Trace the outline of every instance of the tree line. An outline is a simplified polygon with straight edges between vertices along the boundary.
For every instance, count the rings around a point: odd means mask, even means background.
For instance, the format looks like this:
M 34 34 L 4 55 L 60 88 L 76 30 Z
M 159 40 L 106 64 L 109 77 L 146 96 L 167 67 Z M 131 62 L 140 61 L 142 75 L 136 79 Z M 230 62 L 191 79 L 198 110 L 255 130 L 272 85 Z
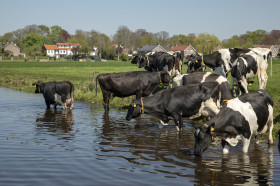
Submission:
M 42 46 L 45 44 L 67 43 L 79 43 L 82 47 L 78 50 L 86 55 L 91 51 L 93 47 L 97 47 L 99 52 L 98 55 L 103 58 L 111 59 L 120 54 L 118 48 L 116 50 L 112 49 L 112 44 L 117 44 L 132 51 L 136 50 L 145 45 L 154 45 L 159 44 L 163 46 L 168 46 L 172 47 L 178 45 L 186 45 L 190 44 L 199 52 L 206 54 L 211 53 L 216 50 L 218 46 L 226 48 L 249 48 L 255 45 L 280 45 L 280 30 L 273 30 L 269 32 L 264 30 L 248 31 L 244 34 L 231 36 L 231 38 L 220 41 L 219 38 L 212 34 L 206 33 L 198 33 L 200 34 L 191 33 L 187 35 L 182 34 L 170 36 L 168 32 L 162 31 L 155 33 L 151 33 L 143 29 L 138 29 L 134 32 L 130 30 L 127 26 L 119 26 L 116 32 L 111 38 L 107 35 L 94 30 L 89 31 L 77 30 L 76 29 L 75 34 L 71 35 L 66 30 L 59 26 L 53 26 L 49 27 L 44 25 L 28 25 L 21 29 L 6 33 L 2 36 L 0 36 L 0 43 L 13 43 L 20 47 L 22 53 L 26 54 L 28 56 L 36 56 L 45 55 L 42 50 Z

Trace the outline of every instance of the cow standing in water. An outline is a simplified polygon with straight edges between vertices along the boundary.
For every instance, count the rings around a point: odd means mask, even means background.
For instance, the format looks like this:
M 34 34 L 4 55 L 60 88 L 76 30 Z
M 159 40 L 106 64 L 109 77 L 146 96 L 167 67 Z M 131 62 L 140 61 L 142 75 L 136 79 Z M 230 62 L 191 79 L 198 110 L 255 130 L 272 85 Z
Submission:
M 157 72 L 137 71 L 131 72 L 113 73 L 103 74 L 99 74 L 96 78 L 96 95 L 97 93 L 97 82 L 99 83 L 103 96 L 103 104 L 105 111 L 109 111 L 109 98 L 113 99 L 115 97 L 127 97 L 132 95 L 136 95 L 136 99 L 140 99 L 142 97 L 149 96 L 157 86 L 161 83 L 169 83 L 171 80 L 171 78 L 167 72 Z
M 260 90 L 250 93 L 246 93 L 236 98 L 230 100 L 225 103 L 218 114 L 214 117 L 205 125 L 196 129 L 194 134 L 195 138 L 195 149 L 194 151 L 195 155 L 201 156 L 203 153 L 210 145 L 214 139 L 214 137 L 218 136 L 222 138 L 222 145 L 224 154 L 228 154 L 229 150 L 229 146 L 237 146 L 238 141 L 242 140 L 243 144 L 243 152 L 247 154 L 249 146 L 251 137 L 260 134 L 265 133 L 269 128 L 269 141 L 268 139 L 269 144 L 273 144 L 272 132 L 273 126 L 273 100 L 269 94 L 262 90 Z
M 130 120 L 139 116 L 144 113 L 150 114 L 160 120 L 161 124 L 166 125 L 170 119 L 170 116 L 174 120 L 177 130 L 181 129 L 183 124 L 182 117 L 188 117 L 191 119 L 197 118 L 201 116 L 212 117 L 216 115 L 219 111 L 221 103 L 221 94 L 220 85 L 216 82 L 204 82 L 206 83 L 187 85 L 189 86 L 180 86 L 175 88 L 165 89 L 158 92 L 154 95 L 149 97 L 142 98 L 141 100 L 134 100 L 130 105 L 127 114 L 126 119 Z
M 74 95 L 74 85 L 69 81 L 58 82 L 52 81 L 54 82 L 48 82 L 44 83 L 44 82 L 39 81 L 37 82 L 32 84 L 32 86 L 36 86 L 35 94 L 36 93 L 42 93 L 45 99 L 45 101 L 47 108 L 50 108 L 50 105 L 54 105 L 54 107 L 55 109 L 57 105 L 62 105 L 63 107 L 63 109 L 67 109 L 67 107 L 68 105 L 70 109 L 73 109 Z

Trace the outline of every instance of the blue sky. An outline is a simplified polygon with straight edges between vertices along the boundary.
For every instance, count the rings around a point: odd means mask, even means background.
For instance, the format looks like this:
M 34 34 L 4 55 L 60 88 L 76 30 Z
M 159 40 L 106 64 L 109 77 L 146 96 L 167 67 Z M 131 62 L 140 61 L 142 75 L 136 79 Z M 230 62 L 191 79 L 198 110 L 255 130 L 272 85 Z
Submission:
M 221 40 L 229 38 L 235 35 L 243 34 L 247 31 L 254 31 L 260 29 L 265 30 L 269 32 L 274 29 L 280 30 L 280 0 L 191 0 L 100 0 L 38 0 L 0 0 L 1 14 L 0 35 L 19 29 L 32 24 L 51 26 L 57 25 L 60 26 L 71 34 L 74 34 L 77 29 L 88 31 L 94 30 L 106 34 L 111 37 L 115 34 L 119 26 L 126 26 L 133 32 L 139 29 L 144 29 L 153 33 L 164 31 L 168 32 L 170 37 L 174 35 L 182 34 L 187 35 L 191 33 L 199 34 L 200 33 L 206 33 L 213 34 Z

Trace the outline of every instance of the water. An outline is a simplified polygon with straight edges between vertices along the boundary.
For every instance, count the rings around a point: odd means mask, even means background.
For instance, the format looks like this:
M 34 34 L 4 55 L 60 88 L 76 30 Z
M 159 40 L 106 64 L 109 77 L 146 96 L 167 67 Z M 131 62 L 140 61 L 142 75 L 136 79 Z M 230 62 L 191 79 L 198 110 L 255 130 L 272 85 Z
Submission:
M 223 155 L 220 145 L 212 146 L 204 153 L 202 158 L 196 158 L 193 153 L 194 143 L 193 128 L 189 120 L 184 120 L 184 128 L 179 134 L 173 125 L 159 129 L 157 120 L 149 116 L 145 115 L 129 122 L 125 120 L 126 112 L 111 108 L 107 118 L 101 105 L 75 102 L 73 111 L 63 111 L 61 107 L 56 110 L 52 109 L 47 110 L 42 95 L 19 92 L 4 88 L 0 88 L 0 185 L 236 185 L 280 185 L 280 169 L 278 143 L 270 147 L 266 144 L 267 140 L 263 140 L 259 145 L 251 144 L 248 154 L 242 154 L 241 145 L 230 149 L 230 155 Z

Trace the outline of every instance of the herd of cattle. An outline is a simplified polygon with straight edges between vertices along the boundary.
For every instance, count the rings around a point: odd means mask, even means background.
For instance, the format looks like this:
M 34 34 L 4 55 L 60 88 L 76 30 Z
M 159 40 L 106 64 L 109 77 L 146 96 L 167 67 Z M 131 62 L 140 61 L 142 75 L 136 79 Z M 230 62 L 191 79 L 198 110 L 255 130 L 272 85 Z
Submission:
M 126 118 L 128 121 L 145 113 L 157 118 L 162 125 L 166 125 L 170 120 L 174 120 L 177 130 L 181 131 L 184 117 L 192 119 L 202 116 L 209 118 L 207 124 L 200 127 L 196 128 L 194 135 L 195 139 L 195 155 L 201 156 L 217 135 L 222 141 L 223 153 L 226 154 L 229 150 L 229 146 L 236 146 L 240 139 L 243 143 L 243 152 L 247 152 L 251 137 L 264 133 L 269 129 L 269 143 L 273 144 L 272 132 L 273 126 L 273 101 L 270 95 L 264 91 L 268 77 L 266 72 L 268 64 L 268 60 L 271 56 L 271 51 L 267 49 L 254 48 L 246 49 L 231 48 L 233 49 L 221 49 L 209 55 L 203 55 L 197 54 L 188 57 L 186 63 L 188 66 L 187 74 L 182 74 L 182 67 L 184 59 L 182 53 L 169 54 L 160 52 L 156 53 L 151 53 L 139 54 L 133 57 L 131 64 L 138 64 L 139 68 L 144 67 L 146 71 L 138 71 L 118 73 L 100 74 L 96 77 L 96 95 L 98 82 L 103 95 L 103 105 L 105 110 L 105 114 L 108 114 L 109 108 L 109 100 L 115 97 L 127 97 L 136 94 L 136 98 L 129 106 Z M 71 82 L 50 82 L 44 83 L 40 81 L 33 84 L 36 88 L 35 93 L 42 93 L 48 109 L 52 103 L 55 107 L 60 104 L 66 110 L 68 105 L 72 110 L 73 106 L 74 87 Z M 259 90 L 248 94 L 248 79 L 258 76 Z M 162 83 L 169 84 L 173 83 L 174 88 L 163 89 L 156 92 L 155 90 Z M 234 85 L 239 86 L 240 92 L 238 97 L 233 93 Z M 232 78 L 231 87 L 228 81 L 227 77 L 230 71 Z M 210 68 L 214 73 L 205 72 L 206 67 Z

